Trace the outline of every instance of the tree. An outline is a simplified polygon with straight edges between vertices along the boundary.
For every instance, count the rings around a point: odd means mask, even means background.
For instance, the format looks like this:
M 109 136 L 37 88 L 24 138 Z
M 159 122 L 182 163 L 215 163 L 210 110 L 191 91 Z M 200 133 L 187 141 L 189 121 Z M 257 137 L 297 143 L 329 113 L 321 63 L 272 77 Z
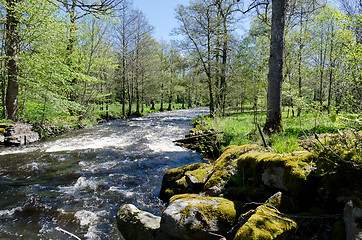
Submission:
M 13 121 L 18 121 L 18 112 L 19 90 L 19 72 L 18 68 L 19 40 L 20 42 L 18 30 L 19 26 L 19 5 L 17 0 L 6 0 L 6 30 L 5 48 L 7 63 L 7 73 L 8 79 L 4 109 L 5 117 Z
M 283 69 L 284 53 L 284 34 L 285 20 L 286 4 L 286 0 L 272 0 L 272 12 L 271 35 L 270 52 L 269 67 L 268 82 L 267 105 L 267 116 L 263 131 L 269 134 L 283 130 L 282 117 L 282 108 L 281 104 L 282 98 Z
M 195 51 L 202 65 L 203 70 L 207 77 L 207 82 L 209 94 L 209 103 L 210 113 L 214 114 L 215 110 L 214 97 L 214 85 L 212 69 L 213 59 L 212 51 L 213 47 L 213 38 L 215 37 L 213 29 L 215 28 L 215 22 L 212 15 L 213 14 L 213 10 L 211 6 L 208 2 L 203 0 L 204 1 L 192 2 L 191 5 L 186 7 L 181 5 L 177 7 L 176 13 L 176 17 L 180 24 L 181 25 L 178 30 L 180 34 L 186 35 L 187 39 L 187 43 L 186 41 L 187 48 L 191 48 L 194 52 Z

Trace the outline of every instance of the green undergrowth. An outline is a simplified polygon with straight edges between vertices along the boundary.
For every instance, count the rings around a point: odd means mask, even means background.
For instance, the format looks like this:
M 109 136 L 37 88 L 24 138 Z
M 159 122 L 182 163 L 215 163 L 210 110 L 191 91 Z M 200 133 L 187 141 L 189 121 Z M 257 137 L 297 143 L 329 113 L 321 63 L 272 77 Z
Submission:
M 315 134 L 336 133 L 340 130 L 344 130 L 348 127 L 340 121 L 336 121 L 327 114 L 327 113 L 316 116 L 312 113 L 302 113 L 301 117 L 294 116 L 284 117 L 283 119 L 284 131 L 280 133 L 269 136 L 265 136 L 268 146 L 271 147 L 274 152 L 278 153 L 291 152 L 302 149 L 298 141 L 302 138 L 313 136 Z M 237 113 L 233 112 L 220 117 L 210 118 L 200 118 L 199 120 L 205 122 L 205 128 L 209 130 L 220 131 L 224 131 L 223 135 L 218 136 L 218 140 L 221 144 L 222 152 L 228 145 L 240 145 L 253 143 L 257 143 L 263 145 L 262 139 L 254 120 L 257 119 L 257 122 L 262 128 L 265 121 L 265 113 L 259 113 L 256 118 L 252 112 Z

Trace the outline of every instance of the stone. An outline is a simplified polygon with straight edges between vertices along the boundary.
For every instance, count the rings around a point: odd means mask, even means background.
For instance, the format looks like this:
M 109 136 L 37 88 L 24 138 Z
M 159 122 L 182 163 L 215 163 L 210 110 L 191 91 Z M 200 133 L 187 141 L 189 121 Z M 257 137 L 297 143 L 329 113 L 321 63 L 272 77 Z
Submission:
M 227 232 L 231 229 L 237 219 L 236 208 L 234 202 L 223 198 L 215 197 L 206 197 L 194 194 L 182 194 L 174 196 L 170 199 L 170 203 L 161 216 L 161 231 L 170 237 L 170 239 L 187 240 L 221 239 L 225 236 Z
M 159 198 L 167 202 L 173 196 L 178 194 L 189 193 L 198 193 L 201 191 L 205 181 L 208 179 L 208 176 L 212 170 L 212 166 L 204 163 L 198 163 L 194 164 L 182 166 L 174 169 L 169 170 L 164 174 L 163 178 Z
M 288 218 L 281 213 L 277 210 L 266 205 L 262 205 L 257 208 L 248 212 L 247 214 L 241 216 L 240 220 L 241 222 L 241 226 L 238 230 L 233 240 L 257 240 L 261 239 L 265 240 L 280 239 L 290 239 L 295 233 L 297 229 L 297 224 L 292 220 Z
M 223 189 L 230 179 L 237 171 L 237 161 L 239 156 L 253 150 L 261 149 L 262 147 L 258 145 L 254 144 L 248 144 L 241 146 L 231 146 L 227 147 L 222 155 L 215 161 L 213 171 L 206 183 L 205 182 L 204 189 L 205 191 L 215 186 L 219 187 L 219 188 Z
M 32 132 L 32 127 L 30 124 L 22 123 L 16 123 L 12 124 L 1 124 L 0 127 L 4 129 L 3 133 L 4 137 L 4 144 L 7 145 L 24 145 L 35 142 L 40 140 L 40 138 L 39 134 L 33 131 Z
M 313 170 L 313 163 L 315 160 L 316 156 L 310 152 L 304 151 L 280 154 L 267 152 L 250 151 L 238 157 L 238 167 L 239 171 L 243 172 L 244 178 L 248 180 L 245 184 L 255 188 L 263 185 L 270 189 L 282 190 L 289 193 L 294 198 L 303 202 L 305 198 L 312 190 L 313 184 L 308 177 Z
M 343 214 L 343 218 L 345 223 L 346 237 L 347 240 L 362 240 L 362 212 L 361 203 L 359 199 L 356 201 L 351 200 L 347 202 L 344 208 Z
M 117 226 L 123 237 L 127 240 L 164 240 L 168 239 L 160 231 L 160 227 L 161 217 L 159 217 L 147 212 L 139 210 L 138 208 L 131 204 L 127 204 L 120 207 L 120 209 L 117 214 Z
M 212 197 L 216 197 L 219 196 L 222 190 L 221 188 L 217 186 L 215 186 L 208 188 L 205 192 L 205 194 Z
M 270 168 L 265 170 L 262 174 L 262 178 L 263 184 L 264 184 L 271 187 L 283 190 L 287 190 L 283 184 L 283 182 L 284 168 L 280 167 L 272 167 Z

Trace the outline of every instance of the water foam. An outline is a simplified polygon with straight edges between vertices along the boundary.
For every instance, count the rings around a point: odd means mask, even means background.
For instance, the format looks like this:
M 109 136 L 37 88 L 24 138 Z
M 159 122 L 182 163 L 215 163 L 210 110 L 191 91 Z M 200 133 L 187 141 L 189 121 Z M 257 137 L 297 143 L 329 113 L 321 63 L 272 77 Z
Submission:
M 59 187 L 60 190 L 66 193 L 71 194 L 72 194 L 77 191 L 91 191 L 89 192 L 95 191 L 99 188 L 100 184 L 100 183 L 93 179 L 87 179 L 87 178 L 82 176 L 78 178 L 74 185 L 65 187 Z
M 86 210 L 80 210 L 82 211 L 77 211 L 74 216 L 79 222 L 82 227 L 88 227 L 87 233 L 84 236 L 88 239 L 100 239 L 99 235 L 100 231 L 97 229 L 97 225 L 100 221 L 101 217 L 107 214 L 107 212 L 105 211 L 94 212 Z
M 17 207 L 15 208 L 14 208 L 10 210 L 0 210 L 0 217 L 12 217 L 14 215 L 16 211 L 22 211 L 22 208 L 21 207 Z
M 88 226 L 92 224 L 96 223 L 99 218 L 98 214 L 90 211 L 84 210 L 80 210 L 82 211 L 77 211 L 75 214 L 75 218 L 78 219 L 79 222 L 81 226 Z

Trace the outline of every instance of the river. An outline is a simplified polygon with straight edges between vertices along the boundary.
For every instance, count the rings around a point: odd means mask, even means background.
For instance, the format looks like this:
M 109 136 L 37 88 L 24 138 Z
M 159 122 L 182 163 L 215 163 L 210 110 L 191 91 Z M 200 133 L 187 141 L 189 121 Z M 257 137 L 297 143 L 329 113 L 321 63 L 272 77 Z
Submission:
M 175 145 L 172 141 L 183 137 L 190 129 L 189 121 L 198 115 L 206 113 L 206 109 L 180 110 L 170 112 L 152 113 L 147 116 L 125 120 L 116 120 L 90 128 L 76 131 L 57 137 L 26 146 L 4 148 L 0 150 L 0 239 L 73 239 L 56 228 L 61 228 L 83 239 L 123 239 L 116 228 L 115 219 L 116 214 L 121 204 L 132 203 L 141 209 L 159 215 L 165 205 L 158 197 L 163 175 L 169 169 L 183 165 L 203 161 L 200 154 Z

